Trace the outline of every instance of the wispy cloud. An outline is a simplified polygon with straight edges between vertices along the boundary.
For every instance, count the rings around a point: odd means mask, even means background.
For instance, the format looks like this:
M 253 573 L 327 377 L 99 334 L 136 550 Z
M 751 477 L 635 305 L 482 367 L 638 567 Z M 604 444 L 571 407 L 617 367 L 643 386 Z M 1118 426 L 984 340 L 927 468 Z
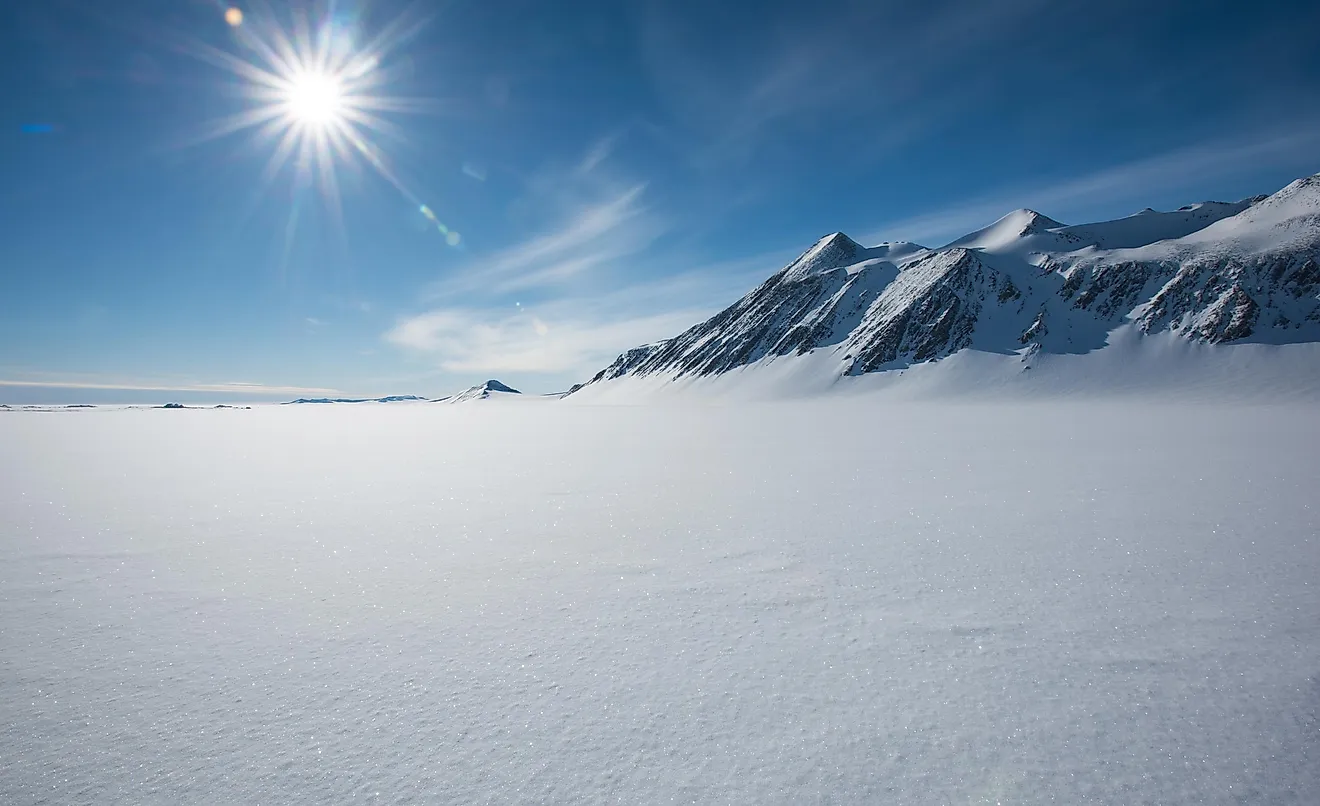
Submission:
M 548 219 L 549 225 L 486 255 L 475 255 L 457 271 L 430 284 L 420 295 L 421 310 L 400 315 L 382 339 L 440 373 L 527 373 L 585 379 L 632 346 L 672 336 L 713 314 L 790 260 L 797 253 L 771 252 L 717 261 L 690 236 L 693 212 L 686 210 L 657 211 L 644 179 L 621 179 L 617 150 L 632 129 L 625 125 L 589 143 L 576 157 L 547 164 L 526 178 L 526 192 L 514 207 L 514 219 Z M 664 251 L 652 248 L 662 236 L 668 239 Z
M 0 387 L 70 389 L 126 391 L 196 392 L 236 395 L 270 396 L 279 395 L 338 394 L 339 390 L 327 388 L 271 385 L 241 382 L 214 383 L 118 381 L 91 381 L 51 378 L 47 379 L 0 379 Z
M 548 373 L 576 372 L 584 377 L 608 363 L 621 351 L 616 345 L 635 345 L 671 336 L 707 316 L 708 310 L 671 311 L 620 320 L 602 321 L 585 318 L 545 318 L 531 313 L 515 313 L 496 318 L 487 310 L 455 309 L 429 312 L 402 322 L 386 336 L 394 344 L 436 355 L 440 369 L 452 372 L 498 373 L 503 372 Z
M 601 138 L 591 145 L 575 169 L 577 174 L 582 175 L 590 174 L 603 164 L 612 154 L 623 133 L 621 132 L 613 132 Z
M 512 220 L 541 220 L 546 224 L 486 255 L 476 254 L 455 271 L 432 282 L 420 295 L 422 310 L 401 315 L 382 338 L 442 373 L 498 372 L 554 374 L 592 372 L 634 343 L 670 336 L 710 313 L 710 298 L 691 294 L 694 281 L 684 270 L 651 272 L 641 265 L 655 241 L 669 231 L 669 220 L 648 204 L 647 181 L 622 178 L 613 156 L 627 129 L 622 128 L 592 141 L 576 158 L 548 163 L 526 178 L 525 194 L 511 207 Z
M 1027 207 L 1064 220 L 1073 212 L 1085 213 L 1125 202 L 1143 208 L 1154 189 L 1163 192 L 1206 185 L 1207 180 L 1216 180 L 1264 168 L 1299 166 L 1302 171 L 1319 169 L 1314 156 L 1320 149 L 1320 129 L 1311 128 L 1256 138 L 1204 143 L 1051 183 L 1006 187 L 958 204 L 887 221 L 862 238 L 864 244 L 890 240 L 910 240 L 938 245 L 988 224 L 1013 209 Z
M 578 208 L 555 229 L 539 234 L 487 257 L 474 259 L 467 268 L 434 284 L 427 295 L 431 300 L 474 293 L 498 295 L 531 288 L 560 284 L 578 277 L 593 269 L 644 250 L 664 231 L 664 224 L 642 202 L 646 184 L 635 184 L 607 198 Z
M 570 374 L 579 380 L 589 377 L 627 348 L 675 335 L 715 313 L 793 258 L 795 253 L 776 251 L 728 261 L 694 266 L 651 280 L 535 304 L 496 308 L 460 305 L 440 307 L 402 318 L 383 336 L 387 342 L 430 361 L 446 372 Z
M 999 46 L 1003 36 L 1022 28 L 1022 22 L 1048 5 L 1047 0 L 1009 0 L 990 4 L 973 0 L 946 0 L 914 6 L 900 3 L 841 2 L 823 13 L 816 6 L 801 6 L 798 11 L 726 20 L 739 31 L 738 43 L 732 46 L 726 36 L 712 36 L 707 14 L 693 27 L 673 3 L 652 3 L 640 24 L 642 56 L 654 89 L 672 120 L 702 141 L 690 154 L 699 167 L 719 167 L 750 160 L 762 146 L 795 131 L 817 132 L 826 126 L 843 136 L 861 133 L 853 150 L 881 152 L 900 146 L 962 109 L 964 97 L 976 94 L 977 71 L 966 68 Z M 944 78 L 952 74 L 961 77 L 955 92 Z M 939 81 L 942 92 L 929 91 Z

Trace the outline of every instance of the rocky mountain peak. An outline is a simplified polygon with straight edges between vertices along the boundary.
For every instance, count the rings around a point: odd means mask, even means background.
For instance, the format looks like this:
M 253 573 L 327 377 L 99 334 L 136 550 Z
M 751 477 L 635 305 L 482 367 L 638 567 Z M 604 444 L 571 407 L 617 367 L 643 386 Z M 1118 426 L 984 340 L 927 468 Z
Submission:
M 702 376 L 809 354 L 832 365 L 839 376 L 882 371 L 940 359 L 967 348 L 1000 354 L 1081 353 L 1104 349 L 1117 329 L 1146 334 L 1169 333 L 1200 343 L 1320 341 L 1320 174 L 1298 180 L 1272 196 L 1233 203 L 1205 202 L 1167 213 L 1148 209 L 1123 219 L 1069 227 L 1027 208 L 1014 211 L 988 226 L 934 251 L 900 241 L 867 249 L 840 232 L 824 237 L 782 270 L 714 317 L 672 338 L 629 350 L 585 385 L 628 376 Z
M 852 264 L 862 259 L 865 251 L 862 246 L 841 232 L 835 232 L 820 239 L 811 247 L 785 269 L 785 274 L 794 278 L 801 278 L 823 273 Z

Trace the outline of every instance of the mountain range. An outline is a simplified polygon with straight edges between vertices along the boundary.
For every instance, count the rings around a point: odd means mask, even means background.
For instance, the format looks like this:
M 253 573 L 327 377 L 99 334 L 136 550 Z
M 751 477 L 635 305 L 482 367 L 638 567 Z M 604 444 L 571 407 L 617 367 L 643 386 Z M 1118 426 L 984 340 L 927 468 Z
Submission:
M 1069 226 L 1030 210 L 1015 210 L 988 226 L 935 249 L 904 241 L 864 247 L 840 232 L 830 234 L 729 307 L 674 337 L 628 350 L 586 383 L 569 392 L 627 377 L 711 376 L 783 357 L 826 352 L 840 377 L 904 368 L 970 350 L 1021 356 L 1025 363 L 1038 353 L 1087 353 L 1105 348 L 1120 330 L 1142 337 L 1161 334 L 1212 345 L 1247 342 L 1278 344 L 1320 341 L 1320 174 L 1295 180 L 1276 193 L 1235 202 L 1202 202 L 1164 213 L 1148 209 L 1122 219 Z
M 475 400 L 485 400 L 508 397 L 522 394 L 517 390 L 497 380 L 492 379 L 452 395 L 438 398 L 430 398 L 414 395 L 394 395 L 376 398 L 301 398 L 287 402 L 282 405 L 389 403 L 460 403 Z

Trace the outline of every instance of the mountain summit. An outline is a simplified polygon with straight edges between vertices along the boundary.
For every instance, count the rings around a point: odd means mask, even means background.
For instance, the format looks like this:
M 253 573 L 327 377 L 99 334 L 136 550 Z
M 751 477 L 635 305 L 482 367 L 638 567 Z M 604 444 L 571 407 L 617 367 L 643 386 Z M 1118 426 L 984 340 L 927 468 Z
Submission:
M 486 400 L 496 397 L 521 394 L 519 391 L 497 380 L 491 379 L 479 385 L 474 386 L 448 398 L 442 398 L 440 402 L 458 403 L 474 400 Z
M 1044 234 L 1051 230 L 1062 228 L 1064 225 L 1037 212 L 1027 209 L 1020 209 L 1011 212 L 984 229 L 973 232 L 951 243 L 948 247 L 981 248 L 993 250 L 1009 247 L 1027 238 Z
M 1206 344 L 1249 341 L 1275 344 L 1320 341 L 1320 175 L 1299 179 L 1273 195 L 1233 203 L 1205 202 L 1170 212 L 1147 210 L 1119 220 L 1068 226 L 1030 210 L 1015 210 L 987 227 L 934 250 L 903 242 L 866 248 L 840 232 L 827 236 L 728 308 L 673 338 L 627 350 L 582 387 L 628 376 L 708 376 L 785 356 L 823 352 L 837 362 L 837 375 L 855 375 L 937 360 L 967 348 L 1002 354 L 1085 353 L 1105 347 L 1114 331 L 1128 329 L 1141 336 L 1165 332 Z

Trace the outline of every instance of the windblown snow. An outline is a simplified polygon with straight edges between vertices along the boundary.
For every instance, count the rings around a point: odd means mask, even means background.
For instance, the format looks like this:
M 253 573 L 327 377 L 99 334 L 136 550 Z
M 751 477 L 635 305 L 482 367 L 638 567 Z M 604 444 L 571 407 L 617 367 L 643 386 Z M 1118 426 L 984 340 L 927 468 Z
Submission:
M 1320 430 L 1312 401 L 1279 397 L 1269 405 L 1048 398 L 948 403 L 845 397 L 774 404 L 606 406 L 548 400 L 489 406 L 258 406 L 250 410 L 89 409 L 75 412 L 10 411 L 0 417 L 0 803 L 442 803 L 1320 803 L 1320 513 L 1314 495 Z

